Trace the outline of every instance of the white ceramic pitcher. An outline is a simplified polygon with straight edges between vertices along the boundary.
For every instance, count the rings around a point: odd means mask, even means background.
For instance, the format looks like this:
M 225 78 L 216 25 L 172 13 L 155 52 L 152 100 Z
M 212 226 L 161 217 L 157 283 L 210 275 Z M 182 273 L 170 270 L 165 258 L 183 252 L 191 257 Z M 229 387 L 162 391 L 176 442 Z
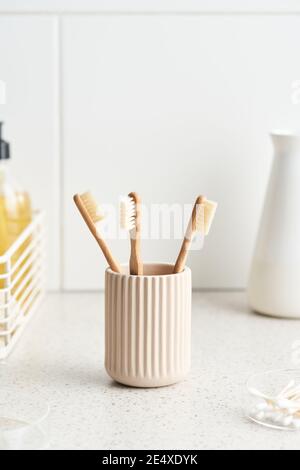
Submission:
M 280 132 L 271 133 L 272 140 L 275 150 L 275 155 L 259 230 L 250 275 L 248 287 L 248 296 L 251 307 L 256 311 L 264 314 L 281 317 L 300 317 L 300 133 L 286 132 Z

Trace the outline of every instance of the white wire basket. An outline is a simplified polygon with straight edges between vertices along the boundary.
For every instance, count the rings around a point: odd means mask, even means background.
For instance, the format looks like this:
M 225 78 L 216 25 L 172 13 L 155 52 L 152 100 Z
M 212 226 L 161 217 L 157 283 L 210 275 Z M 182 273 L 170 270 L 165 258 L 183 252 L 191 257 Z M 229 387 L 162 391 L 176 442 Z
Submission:
M 45 291 L 45 247 L 44 212 L 36 212 L 31 223 L 26 228 L 4 255 L 0 257 L 0 360 L 8 356 L 22 332 L 24 328 L 34 313 L 42 299 Z

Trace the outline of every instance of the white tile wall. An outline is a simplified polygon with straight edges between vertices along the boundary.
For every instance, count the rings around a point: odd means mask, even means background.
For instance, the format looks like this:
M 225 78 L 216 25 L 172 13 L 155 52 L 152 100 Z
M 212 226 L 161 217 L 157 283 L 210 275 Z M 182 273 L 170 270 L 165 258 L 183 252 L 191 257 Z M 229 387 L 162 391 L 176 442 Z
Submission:
M 290 104 L 291 81 L 300 76 L 300 63 L 295 60 L 300 39 L 300 19 L 296 17 L 225 17 L 221 16 L 181 17 L 108 17 L 65 18 L 64 23 L 64 92 L 65 126 L 64 130 L 65 206 L 66 227 L 65 234 L 65 287 L 70 288 L 97 288 L 101 283 L 104 264 L 96 255 L 95 243 L 89 242 L 70 204 L 71 194 L 77 189 L 92 188 L 103 202 L 116 201 L 118 194 L 134 189 L 141 192 L 146 203 L 191 201 L 197 193 L 204 192 L 220 203 L 214 227 L 202 253 L 192 253 L 191 260 L 195 287 L 241 287 L 245 285 L 248 267 L 269 167 L 271 151 L 267 135 L 268 129 L 280 125 L 296 125 L 300 115 L 300 109 Z M 152 242 L 143 243 L 145 260 L 175 260 L 179 242 Z M 124 260 L 125 247 L 112 242 L 115 253 Z
M 300 16 L 293 14 L 220 14 L 190 14 L 186 15 L 148 14 L 120 15 L 49 13 L 48 15 L 0 17 L 1 60 L 0 73 L 10 69 L 7 80 L 17 96 L 27 95 L 0 109 L 8 122 L 7 131 L 14 145 L 19 166 L 24 145 L 29 159 L 20 166 L 24 183 L 32 187 L 35 197 L 48 209 L 51 232 L 50 278 L 52 287 L 62 286 L 67 289 L 95 289 L 103 286 L 103 260 L 73 207 L 72 194 L 90 187 L 102 202 L 116 204 L 119 195 L 133 189 L 140 191 L 146 204 L 164 202 L 190 202 L 200 191 L 219 201 L 218 213 L 210 236 L 203 252 L 193 252 L 190 263 L 193 269 L 195 287 L 245 287 L 247 274 L 271 159 L 271 148 L 267 134 L 271 127 L 297 127 L 300 116 L 300 105 L 292 103 L 292 83 L 300 79 L 300 63 L 297 59 L 300 36 Z M 175 260 L 179 241 L 146 241 L 143 245 L 144 260 Z M 127 243 L 114 241 L 110 245 L 121 260 L 127 259 Z M 6 23 L 21 29 L 22 36 L 2 27 Z M 28 87 L 24 88 L 19 78 L 28 70 Z M 20 36 L 26 53 L 20 54 Z M 63 211 L 60 215 L 59 191 Z M 270 2 L 262 2 L 266 7 L 270 8 Z M 59 271 L 63 273 L 60 284 Z

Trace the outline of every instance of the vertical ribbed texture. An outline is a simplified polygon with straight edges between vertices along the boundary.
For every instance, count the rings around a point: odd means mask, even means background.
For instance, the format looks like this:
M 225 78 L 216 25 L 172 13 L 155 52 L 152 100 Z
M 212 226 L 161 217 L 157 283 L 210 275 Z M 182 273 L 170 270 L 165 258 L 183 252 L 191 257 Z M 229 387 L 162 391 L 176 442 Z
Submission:
M 171 275 L 143 276 L 132 276 L 114 273 L 110 270 L 106 270 L 105 307 L 105 362 L 106 368 L 111 377 L 124 384 L 143 387 L 159 386 L 173 383 L 183 378 L 188 372 L 190 365 L 191 293 L 191 274 L 188 268 L 182 273 Z

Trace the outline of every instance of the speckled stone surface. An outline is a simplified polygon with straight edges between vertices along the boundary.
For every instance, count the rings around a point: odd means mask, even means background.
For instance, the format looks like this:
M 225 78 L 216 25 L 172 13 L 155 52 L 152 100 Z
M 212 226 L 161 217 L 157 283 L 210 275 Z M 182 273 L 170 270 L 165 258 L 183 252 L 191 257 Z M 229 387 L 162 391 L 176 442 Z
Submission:
M 0 364 L 0 382 L 17 400 L 19 392 L 26 391 L 31 392 L 33 401 L 46 396 L 51 406 L 51 448 L 56 449 L 273 449 L 300 449 L 300 433 L 269 430 L 247 421 L 241 408 L 244 383 L 250 374 L 270 369 L 292 367 L 292 347 L 295 341 L 300 340 L 300 322 L 295 320 L 280 320 L 255 315 L 248 310 L 244 293 L 199 292 L 193 294 L 192 369 L 191 374 L 183 383 L 159 389 L 139 389 L 127 388 L 114 383 L 106 374 L 103 363 L 104 316 L 103 294 L 49 294 L 37 315 L 30 324 L 9 359 Z

